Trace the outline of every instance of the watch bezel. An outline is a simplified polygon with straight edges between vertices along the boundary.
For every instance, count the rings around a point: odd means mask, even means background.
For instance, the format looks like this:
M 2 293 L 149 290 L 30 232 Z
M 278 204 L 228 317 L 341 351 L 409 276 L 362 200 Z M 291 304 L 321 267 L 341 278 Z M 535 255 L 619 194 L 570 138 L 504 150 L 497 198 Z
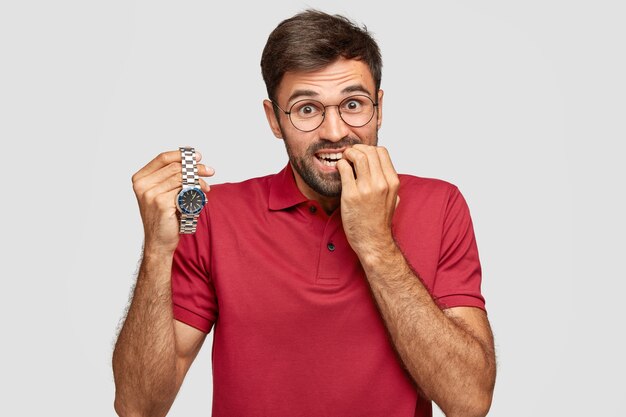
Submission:
M 198 187 L 193 187 L 189 188 L 183 188 L 179 193 L 176 199 L 176 205 L 179 212 L 186 215 L 195 215 L 199 214 L 202 210 L 206 203 L 206 196 L 202 190 Z M 202 198 L 201 206 L 198 210 L 194 211 L 189 211 L 181 207 L 181 201 L 184 195 L 190 192 L 196 192 L 200 194 Z

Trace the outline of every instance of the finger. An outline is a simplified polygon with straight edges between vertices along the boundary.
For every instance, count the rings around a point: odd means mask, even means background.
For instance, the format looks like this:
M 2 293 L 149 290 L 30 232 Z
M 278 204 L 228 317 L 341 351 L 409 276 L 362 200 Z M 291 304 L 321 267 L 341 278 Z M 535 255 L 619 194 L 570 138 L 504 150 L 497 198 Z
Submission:
M 174 162 L 164 167 L 134 182 L 134 187 L 137 192 L 141 193 L 148 189 L 149 189 L 160 183 L 173 175 L 178 175 L 181 186 L 182 184 L 182 164 L 179 162 Z M 202 164 L 198 164 L 197 167 L 199 176 L 206 177 L 214 175 L 214 169 L 206 166 Z
M 145 202 L 158 201 L 165 199 L 170 198 L 173 206 L 175 206 L 175 201 L 176 197 L 182 188 L 182 183 L 174 177 L 171 177 L 166 180 L 156 185 L 143 194 L 143 198 Z M 199 182 L 200 189 L 206 194 L 210 191 L 210 187 L 204 180 L 200 179 Z M 166 195 L 172 196 L 166 198 Z M 168 202 L 168 207 L 170 206 Z
M 142 196 L 145 200 L 151 200 L 156 198 L 160 195 L 175 190 L 179 191 L 182 187 L 182 182 L 181 178 L 179 174 L 175 174 L 155 184 L 144 192 Z
M 357 183 L 369 183 L 370 179 L 370 175 L 369 164 L 367 160 L 367 155 L 363 152 L 357 149 L 353 146 L 352 148 L 349 148 L 344 151 L 342 159 L 345 159 L 353 164 L 356 175 L 355 176 Z
M 158 193 L 158 194 L 171 191 L 172 190 L 178 190 L 182 189 L 182 180 L 180 174 L 174 174 L 159 183 L 154 185 L 150 190 L 152 192 Z M 209 191 L 210 187 L 203 179 L 199 179 L 199 184 L 200 188 L 204 191 Z
M 212 167 L 207 166 L 203 164 L 198 164 L 198 175 L 202 177 L 210 177 L 214 175 L 216 170 Z
M 214 168 L 207 166 L 203 164 L 197 164 L 198 174 L 199 177 L 209 177 L 214 176 L 215 172 Z M 177 164 L 177 165 L 181 174 L 181 180 L 182 178 L 182 164 Z
M 342 195 L 353 192 L 356 188 L 356 182 L 352 166 L 350 164 L 347 160 L 341 159 L 337 162 L 336 167 L 339 172 L 342 184 Z
M 389 154 L 386 148 L 382 147 L 377 147 L 376 150 L 379 156 L 379 160 L 388 185 L 391 191 L 390 198 L 396 197 L 394 203 L 396 207 L 399 203 L 399 197 L 397 194 L 399 189 L 400 183 L 397 173 L 394 167 Z
M 375 147 L 378 154 L 379 158 L 380 165 L 384 174 L 386 179 L 387 179 L 388 183 L 395 178 L 397 178 L 397 173 L 394 167 L 389 154 L 386 148 L 382 147 Z
M 203 179 L 199 179 L 200 186 L 203 192 L 207 193 L 210 191 L 210 187 Z
M 379 155 L 375 146 L 371 146 L 359 144 L 355 145 L 356 149 L 366 154 L 367 158 L 368 166 L 371 178 L 371 183 L 374 184 L 380 181 L 385 183 L 379 185 L 386 185 L 386 179 L 381 166 Z
M 135 182 L 147 176 L 174 162 L 181 162 L 181 156 L 180 151 L 168 151 L 162 153 L 158 155 L 152 160 L 142 168 L 133 175 L 132 181 Z
M 132 180 L 134 182 L 174 162 L 181 162 L 181 152 L 178 150 L 174 151 L 167 151 L 160 154 L 138 171 L 133 175 Z M 195 156 L 196 162 L 200 161 L 203 158 L 200 152 L 196 151 Z
M 178 174 L 181 185 L 182 183 L 182 164 L 179 162 L 173 162 L 139 179 L 134 181 L 134 186 L 136 190 L 140 192 L 148 190 L 161 183 L 169 178 Z
M 155 198 L 155 202 L 162 208 L 167 208 L 174 211 L 177 211 L 176 204 L 176 200 L 179 190 L 174 189 L 164 193 L 159 194 Z

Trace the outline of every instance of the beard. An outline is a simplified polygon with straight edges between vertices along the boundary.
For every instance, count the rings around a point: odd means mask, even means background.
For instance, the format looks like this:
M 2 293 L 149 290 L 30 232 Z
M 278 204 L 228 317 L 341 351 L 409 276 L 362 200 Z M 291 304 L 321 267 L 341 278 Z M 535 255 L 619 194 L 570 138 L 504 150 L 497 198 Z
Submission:
M 340 175 L 338 171 L 327 173 L 323 173 L 316 169 L 314 162 L 316 158 L 315 154 L 321 150 L 329 150 L 346 148 L 363 142 L 355 137 L 346 137 L 338 141 L 321 140 L 309 146 L 304 155 L 295 155 L 288 144 L 289 140 L 283 131 L 283 137 L 285 145 L 291 165 L 309 187 L 317 193 L 323 196 L 332 198 L 341 196 L 342 185 Z

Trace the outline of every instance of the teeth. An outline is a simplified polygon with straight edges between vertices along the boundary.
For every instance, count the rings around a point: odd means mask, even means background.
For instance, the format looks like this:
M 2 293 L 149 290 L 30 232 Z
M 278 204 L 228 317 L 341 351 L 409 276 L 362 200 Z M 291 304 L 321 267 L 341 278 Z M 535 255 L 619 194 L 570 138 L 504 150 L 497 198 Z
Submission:
M 336 161 L 340 159 L 342 159 L 342 153 L 324 153 L 322 154 L 318 154 L 318 158 L 322 160 L 327 160 Z

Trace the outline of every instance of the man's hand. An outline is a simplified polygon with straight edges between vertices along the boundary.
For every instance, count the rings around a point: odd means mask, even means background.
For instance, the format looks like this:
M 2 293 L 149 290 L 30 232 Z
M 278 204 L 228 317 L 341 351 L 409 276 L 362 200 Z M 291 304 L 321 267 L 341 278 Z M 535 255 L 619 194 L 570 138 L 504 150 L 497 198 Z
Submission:
M 398 200 L 399 179 L 387 151 L 384 147 L 378 147 L 358 144 L 343 151 L 343 159 L 338 161 L 337 166 L 342 181 L 341 208 L 342 224 L 350 245 L 362 261 L 376 256 L 394 244 L 391 228 L 391 223 Z
M 127 316 L 118 338 L 113 355 L 113 370 L 116 388 L 115 409 L 119 416 L 130 416 L 165 415 L 171 406 L 187 371 L 199 350 L 206 335 L 198 330 L 174 320 L 171 293 L 171 276 L 173 256 L 179 241 L 179 226 L 175 199 L 182 186 L 182 167 L 181 154 L 179 150 L 162 153 L 133 175 L 132 180 L 144 227 L 145 243 L 143 258 Z M 198 164 L 198 175 L 210 177 L 214 173 L 212 168 Z M 201 190 L 208 192 L 210 187 L 200 179 Z M 202 156 L 196 153 L 197 162 Z
M 395 348 L 405 367 L 425 396 L 436 402 L 446 415 L 485 415 L 490 407 L 495 377 L 495 360 L 492 335 L 485 312 L 477 308 L 459 307 L 448 309 L 445 313 L 438 307 L 393 240 L 391 223 L 396 205 L 399 180 L 387 152 L 384 148 L 358 144 L 344 151 L 343 158 L 336 164 L 342 179 L 341 211 L 343 226 L 350 245 L 359 257 L 372 293 Z
M 144 228 L 145 240 L 145 251 L 152 251 L 169 253 L 175 251 L 179 238 L 179 225 L 175 198 L 182 188 L 182 164 L 180 151 L 176 150 L 162 153 L 155 158 L 132 176 L 133 188 L 137 198 Z M 199 176 L 211 176 L 215 173 L 213 169 L 202 164 L 197 164 Z M 210 189 L 204 180 L 200 179 L 201 188 L 206 193 Z M 196 161 L 200 161 L 202 157 L 200 153 L 196 151 Z

